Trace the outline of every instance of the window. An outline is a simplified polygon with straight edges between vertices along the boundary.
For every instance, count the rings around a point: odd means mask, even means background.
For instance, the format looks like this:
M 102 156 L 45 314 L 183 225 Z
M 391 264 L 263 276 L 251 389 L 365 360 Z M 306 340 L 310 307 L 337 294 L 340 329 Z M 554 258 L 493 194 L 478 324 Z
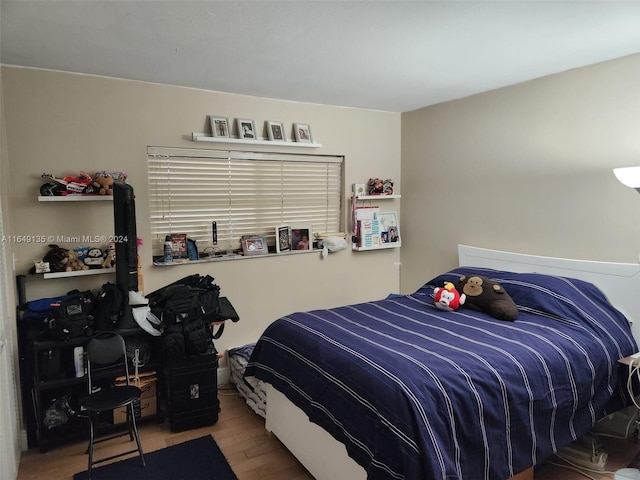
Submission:
M 341 229 L 342 170 L 344 157 L 338 156 L 250 152 L 244 151 L 183 149 L 148 147 L 148 167 L 150 214 L 153 255 L 161 255 L 165 236 L 172 233 L 186 233 L 188 238 L 196 240 L 200 251 L 213 245 L 213 221 L 216 225 L 217 247 L 222 250 L 238 249 L 242 235 L 264 234 L 270 246 L 275 243 L 275 226 L 280 225 L 312 225 L 312 232 L 335 232 Z

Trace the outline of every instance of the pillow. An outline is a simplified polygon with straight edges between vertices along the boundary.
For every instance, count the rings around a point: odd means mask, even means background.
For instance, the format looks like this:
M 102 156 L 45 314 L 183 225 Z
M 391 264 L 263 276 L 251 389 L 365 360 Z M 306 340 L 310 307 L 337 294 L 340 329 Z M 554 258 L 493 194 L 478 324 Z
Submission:
M 466 300 L 464 306 L 480 311 L 484 312 L 499 320 L 514 321 L 517 317 L 518 313 L 518 309 L 514 301 L 500 284 L 486 277 L 478 275 L 463 275 L 456 285 L 456 290 L 462 295 L 466 295 Z
M 471 267 L 466 266 L 453 269 L 434 278 L 421 287 L 416 293 L 427 295 L 437 286 L 442 285 L 446 280 L 455 284 L 462 275 L 488 277 L 494 281 L 500 283 L 521 311 L 530 311 L 582 324 L 592 324 L 594 319 L 605 317 L 610 322 L 614 322 L 626 331 L 628 327 L 628 321 L 608 300 L 604 294 L 593 284 L 579 279 L 534 273 L 518 273 L 479 267 Z

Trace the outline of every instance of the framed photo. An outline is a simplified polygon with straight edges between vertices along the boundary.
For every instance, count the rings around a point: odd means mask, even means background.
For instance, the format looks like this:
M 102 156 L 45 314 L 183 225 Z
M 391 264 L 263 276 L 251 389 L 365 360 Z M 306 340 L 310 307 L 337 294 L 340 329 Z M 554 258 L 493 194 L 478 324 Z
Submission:
M 275 231 L 276 237 L 276 249 L 278 253 L 286 252 L 291 250 L 291 230 L 290 226 L 286 225 L 281 225 L 276 227 Z
M 272 121 L 266 121 L 267 125 L 268 139 L 271 141 L 286 141 L 284 127 L 282 122 Z
M 268 254 L 268 249 L 265 235 L 246 235 L 241 237 L 241 243 L 244 256 L 260 255 Z
M 229 121 L 227 117 L 209 116 L 211 127 L 213 137 L 230 137 Z
M 306 225 L 304 226 L 291 226 L 291 250 L 309 250 L 313 249 L 313 245 L 312 232 L 311 226 Z
M 378 221 L 380 234 L 380 244 L 401 242 L 397 216 L 397 212 L 379 212 L 375 214 Z
M 310 126 L 311 125 L 299 123 L 294 123 L 293 125 L 295 137 L 296 142 L 305 143 L 312 143 L 312 136 Z
M 254 121 L 249 119 L 237 119 L 238 138 L 242 139 L 246 139 L 253 140 L 257 139 L 256 131 Z

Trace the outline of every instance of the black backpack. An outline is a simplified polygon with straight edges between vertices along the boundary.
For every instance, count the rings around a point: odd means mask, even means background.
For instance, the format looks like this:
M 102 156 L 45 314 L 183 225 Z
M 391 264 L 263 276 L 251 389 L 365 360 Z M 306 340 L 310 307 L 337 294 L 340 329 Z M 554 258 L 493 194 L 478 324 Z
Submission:
M 206 309 L 201 303 L 201 296 L 205 291 L 191 286 L 195 283 L 184 280 L 194 279 L 200 275 L 196 275 L 171 284 L 149 295 L 151 311 L 161 320 L 164 330 L 162 342 L 164 356 L 168 359 L 176 359 L 191 355 L 206 353 L 212 344 L 211 335 L 205 313 Z M 214 299 L 217 301 L 217 294 Z
M 94 319 L 91 313 L 91 299 L 83 294 L 79 293 L 58 301 L 50 305 L 50 314 L 46 320 L 48 328 L 47 334 L 52 338 L 58 340 L 65 340 L 85 336 L 91 336 L 93 332 L 93 323 Z
M 214 283 L 214 278 L 209 275 L 192 274 L 147 295 L 152 313 L 160 319 L 164 328 L 163 339 L 163 351 L 166 358 L 181 358 L 185 356 L 201 354 L 207 352 L 213 344 L 212 340 L 220 337 L 225 323 L 220 324 L 215 336 L 209 326 L 215 322 L 222 322 L 227 319 L 238 321 L 239 317 L 230 302 L 224 297 L 220 297 L 220 287 Z
M 122 314 L 125 303 L 125 297 L 121 290 L 113 283 L 107 282 L 101 288 L 96 297 L 94 305 L 94 329 L 97 331 L 108 331 L 116 329 Z

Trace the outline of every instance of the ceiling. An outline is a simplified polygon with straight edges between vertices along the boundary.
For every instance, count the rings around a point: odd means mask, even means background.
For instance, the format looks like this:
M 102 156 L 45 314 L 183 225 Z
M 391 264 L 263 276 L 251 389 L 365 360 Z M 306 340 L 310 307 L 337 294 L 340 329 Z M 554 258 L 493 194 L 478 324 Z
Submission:
M 475 1 L 182 1 L 113 1 L 0 0 L 0 59 L 3 64 L 42 68 L 145 81 L 277 99 L 398 112 L 408 111 L 580 67 L 640 52 L 640 1 Z

